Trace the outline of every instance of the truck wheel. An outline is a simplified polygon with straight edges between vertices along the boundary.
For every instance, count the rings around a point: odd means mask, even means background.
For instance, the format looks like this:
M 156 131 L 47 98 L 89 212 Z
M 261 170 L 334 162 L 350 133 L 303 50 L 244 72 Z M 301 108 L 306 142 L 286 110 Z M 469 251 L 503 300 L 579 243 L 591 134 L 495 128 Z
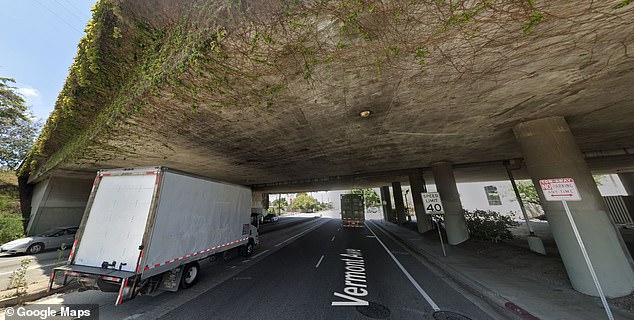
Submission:
M 187 264 L 184 268 L 181 279 L 181 288 L 186 289 L 194 285 L 195 283 L 198 279 L 199 270 L 199 266 L 197 262 L 192 262 L 194 263 Z
M 41 243 L 37 243 L 33 244 L 27 248 L 27 253 L 32 254 L 36 254 L 40 252 L 44 249 L 44 245 Z
M 247 257 L 251 255 L 253 253 L 254 247 L 253 243 L 250 240 L 248 243 L 241 247 L 241 255 L 245 257 Z
M 223 262 L 227 262 L 231 260 L 233 257 L 232 250 L 227 250 L 222 252 L 222 258 Z

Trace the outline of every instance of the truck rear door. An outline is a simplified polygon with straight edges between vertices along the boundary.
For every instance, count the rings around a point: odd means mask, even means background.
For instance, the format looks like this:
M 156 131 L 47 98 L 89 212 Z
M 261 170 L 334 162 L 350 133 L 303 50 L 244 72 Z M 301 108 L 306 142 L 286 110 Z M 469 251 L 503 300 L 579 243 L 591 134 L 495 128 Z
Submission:
M 122 263 L 121 270 L 134 272 L 140 252 L 138 248 L 141 244 L 146 225 L 155 188 L 156 176 L 152 174 L 126 176 L 124 175 L 103 176 L 97 188 L 84 230 L 80 239 L 73 264 L 86 266 L 101 267 L 104 261 L 111 263 L 116 260 L 116 265 L 111 267 L 118 269 Z

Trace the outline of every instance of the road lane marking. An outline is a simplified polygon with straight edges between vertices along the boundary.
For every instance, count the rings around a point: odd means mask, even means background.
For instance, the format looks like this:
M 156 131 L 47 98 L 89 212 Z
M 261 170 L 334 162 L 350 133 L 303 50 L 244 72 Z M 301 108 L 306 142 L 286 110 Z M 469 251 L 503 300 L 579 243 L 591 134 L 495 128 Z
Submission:
M 333 236 L 331 240 L 331 242 L 334 242 L 336 236 Z
M 419 292 L 435 311 L 439 311 L 440 309 L 438 306 L 424 290 L 420 286 L 398 260 L 389 250 L 387 247 L 374 232 L 366 222 L 367 229 L 375 235 L 377 240 L 388 254 L 398 266 L 412 284 Z
M 283 244 L 296 238 L 302 236 L 302 235 L 314 230 L 324 224 L 326 222 L 323 222 L 319 224 L 300 233 L 285 240 L 275 245 L 274 247 L 278 247 Z
M 66 264 L 66 261 L 62 261 L 64 262 L 58 262 L 49 264 L 41 265 L 37 265 L 27 268 L 27 270 L 32 270 L 36 269 L 41 268 L 58 265 Z M 15 271 L 8 271 L 10 272 L 6 272 L 0 273 L 0 275 L 11 274 Z
M 250 258 L 251 260 L 256 258 L 261 255 L 269 251 L 269 249 L 267 249 L 255 255 Z
M 323 254 L 317 263 L 315 267 L 316 268 L 318 268 L 324 258 L 324 256 Z

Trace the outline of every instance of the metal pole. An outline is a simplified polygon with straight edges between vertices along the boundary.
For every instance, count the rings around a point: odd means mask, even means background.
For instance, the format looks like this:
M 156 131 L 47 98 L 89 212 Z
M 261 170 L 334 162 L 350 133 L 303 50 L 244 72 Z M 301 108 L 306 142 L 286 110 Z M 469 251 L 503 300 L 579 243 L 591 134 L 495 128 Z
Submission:
M 447 257 L 445 249 L 442 235 L 440 230 L 441 228 L 439 219 L 435 218 L 438 231 L 440 241 L 442 250 L 443 252 L 443 256 L 446 257 Z
M 529 221 L 529 217 L 528 216 L 519 192 L 511 171 L 508 164 L 505 163 L 505 167 L 510 181 L 511 183 L 517 199 L 524 218 L 530 235 L 532 236 L 534 235 L 534 231 L 531 226 Z
M 593 267 L 577 228 L 566 201 L 562 200 L 563 205 L 568 218 L 570 222 L 577 241 L 579 245 L 586 263 L 599 294 L 605 310 L 609 320 L 613 320 L 614 319 L 609 306 L 607 302 L 606 298 L 603 292 Z

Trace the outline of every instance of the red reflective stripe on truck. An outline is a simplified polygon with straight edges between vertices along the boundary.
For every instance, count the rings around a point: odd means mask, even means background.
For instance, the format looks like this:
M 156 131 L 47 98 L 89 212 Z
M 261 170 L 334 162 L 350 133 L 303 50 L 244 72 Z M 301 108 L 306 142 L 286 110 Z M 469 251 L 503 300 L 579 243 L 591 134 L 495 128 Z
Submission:
M 47 292 L 50 292 L 52 288 L 54 279 L 55 271 L 56 270 L 52 270 L 49 281 L 49 286 L 48 284 Z
M 141 267 L 140 262 L 143 256 L 144 250 L 141 250 L 139 256 L 137 260 L 137 266 L 136 270 L 137 274 L 139 272 Z
M 153 171 L 152 171 L 146 171 L 147 176 L 148 175 L 152 175 L 157 173 Z
M 69 253 L 68 263 L 71 263 L 72 261 L 72 259 L 74 255 L 77 243 L 78 240 L 76 238 L 73 243 L 73 244 L 70 254 Z
M 105 276 L 102 276 L 102 279 L 109 281 L 121 282 L 121 278 Z
M 209 252 L 222 247 L 233 244 L 248 240 L 248 237 L 246 237 L 238 240 L 236 240 L 220 245 L 216 246 L 193 253 L 187 254 L 181 257 L 177 257 L 171 260 L 165 261 L 164 263 L 160 264 L 156 264 L 152 267 L 151 267 L 147 265 L 145 266 L 144 270 L 148 270 L 150 269 L 157 268 L 163 265 L 170 264 L 170 263 L 185 259 L 189 257 L 207 252 Z
M 128 281 L 127 277 L 124 282 L 122 284 L 120 288 L 117 300 L 115 304 L 115 306 L 121 304 L 123 299 L 122 292 L 123 294 L 123 290 L 127 285 Z

